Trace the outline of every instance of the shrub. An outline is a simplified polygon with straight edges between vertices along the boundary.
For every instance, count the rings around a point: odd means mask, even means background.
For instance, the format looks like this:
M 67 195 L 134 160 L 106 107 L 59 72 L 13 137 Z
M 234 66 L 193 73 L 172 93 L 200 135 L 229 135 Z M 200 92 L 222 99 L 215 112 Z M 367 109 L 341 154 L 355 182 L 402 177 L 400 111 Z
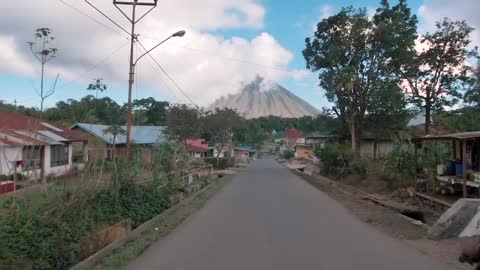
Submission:
M 393 150 L 388 154 L 386 158 L 383 178 L 387 183 L 390 187 L 399 186 L 404 187 L 410 185 L 415 178 L 416 171 L 415 164 L 415 157 L 412 152 L 411 145 L 403 145 L 399 144 L 394 146 Z
M 208 164 L 212 164 L 215 169 L 225 169 L 234 166 L 235 160 L 234 158 L 205 158 L 205 162 Z
M 289 150 L 284 150 L 283 153 L 283 158 L 288 160 L 289 159 L 293 158 L 295 155 L 293 151 Z
M 348 147 L 344 145 L 336 143 L 326 144 L 324 148 L 316 148 L 315 153 L 316 157 L 322 161 L 323 165 L 323 169 L 327 174 L 334 175 L 338 176 L 338 175 L 343 173 L 343 169 L 347 167 L 352 155 L 351 154 Z
M 368 165 L 366 160 L 362 159 L 354 159 L 351 165 L 352 170 L 362 178 L 360 179 L 366 179 L 367 177 L 367 171 Z

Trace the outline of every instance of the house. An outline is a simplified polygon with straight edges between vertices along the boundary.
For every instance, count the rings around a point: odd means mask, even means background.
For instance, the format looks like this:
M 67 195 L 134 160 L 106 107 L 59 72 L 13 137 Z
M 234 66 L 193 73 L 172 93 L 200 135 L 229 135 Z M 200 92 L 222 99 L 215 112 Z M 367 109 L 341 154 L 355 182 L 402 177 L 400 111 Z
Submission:
M 295 158 L 312 159 L 314 158 L 313 148 L 311 145 L 303 144 L 298 144 L 294 146 L 294 152 Z
M 324 147 L 326 142 L 335 138 L 335 136 L 327 133 L 315 132 L 314 132 L 307 134 L 305 137 L 305 143 L 307 144 L 315 147 L 316 146 L 322 148 Z
M 421 137 L 426 135 L 425 130 L 425 112 L 420 112 L 411 118 L 408 123 L 403 129 L 398 131 L 397 133 L 390 136 L 379 136 L 370 131 L 363 131 L 360 143 L 360 156 L 374 159 L 386 157 L 393 149 L 396 142 L 405 141 L 409 141 L 415 138 Z M 430 134 L 433 135 L 445 134 L 450 132 L 447 128 L 436 125 L 433 120 L 430 129 Z
M 88 144 L 92 137 L 81 132 L 71 130 L 67 127 L 32 117 L 16 112 L 8 112 L 0 111 L 0 175 L 12 175 L 16 173 L 22 174 L 27 178 L 33 180 L 37 180 L 41 178 L 42 167 L 45 176 L 53 175 L 58 176 L 69 174 L 72 170 L 74 161 L 74 144 L 79 145 L 80 153 L 80 162 L 88 160 L 87 152 Z
M 415 142 L 415 155 L 417 159 L 418 148 L 421 147 L 423 142 L 428 141 L 440 141 L 447 142 L 450 146 L 450 156 L 449 160 L 445 160 L 445 164 L 441 164 L 437 170 L 436 176 L 438 181 L 443 184 L 456 186 L 461 185 L 463 188 L 463 194 L 466 198 L 469 187 L 470 188 L 480 189 L 480 131 L 474 132 L 466 132 L 437 135 L 430 134 L 422 137 L 413 138 L 412 141 Z
M 234 156 L 236 159 L 239 158 L 244 158 L 249 159 L 254 158 L 257 152 L 256 150 L 252 148 L 247 146 L 243 147 L 239 146 L 241 147 L 235 147 L 234 150 Z
M 186 142 L 187 150 L 191 158 L 201 158 L 206 157 L 208 152 L 209 148 L 208 144 L 206 144 L 204 139 L 187 139 Z
M 89 134 L 95 138 L 89 150 L 89 156 L 93 159 L 109 159 L 113 158 L 113 147 L 115 147 L 115 157 L 126 157 L 126 135 L 122 134 L 114 135 L 105 131 L 111 126 L 105 125 L 81 123 L 76 123 L 70 128 L 73 130 L 77 130 Z M 146 163 L 151 163 L 153 156 L 154 145 L 165 140 L 164 135 L 165 127 L 157 126 L 132 126 L 131 131 L 131 139 L 134 143 L 135 159 Z M 121 128 L 126 131 L 126 127 L 122 126 Z
M 295 128 L 291 128 L 285 132 L 284 138 L 285 144 L 289 149 L 293 149 L 293 147 L 297 144 L 304 144 L 305 142 L 305 138 L 303 134 Z
M 227 144 L 222 147 L 218 145 L 214 147 L 210 146 L 209 147 L 207 154 L 207 158 L 208 157 L 230 158 L 233 157 L 234 153 L 234 148 L 231 144 Z

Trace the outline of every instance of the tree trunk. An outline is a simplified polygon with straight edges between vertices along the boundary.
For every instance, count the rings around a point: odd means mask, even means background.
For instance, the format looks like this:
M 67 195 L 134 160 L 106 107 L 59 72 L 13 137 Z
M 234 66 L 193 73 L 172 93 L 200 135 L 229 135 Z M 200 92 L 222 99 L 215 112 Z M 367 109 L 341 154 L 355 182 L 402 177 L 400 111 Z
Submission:
M 41 100 L 40 109 L 40 119 L 43 119 L 43 114 L 44 96 L 44 68 L 45 64 L 43 63 L 42 62 L 41 69 L 41 79 L 40 96 Z
M 45 187 L 47 186 L 46 171 L 46 163 L 45 159 L 46 155 L 46 146 L 41 146 L 40 151 L 41 160 L 40 163 L 40 176 L 42 185 Z
M 426 135 L 430 134 L 431 116 L 431 105 L 430 101 L 427 100 L 426 104 L 425 105 L 425 133 Z

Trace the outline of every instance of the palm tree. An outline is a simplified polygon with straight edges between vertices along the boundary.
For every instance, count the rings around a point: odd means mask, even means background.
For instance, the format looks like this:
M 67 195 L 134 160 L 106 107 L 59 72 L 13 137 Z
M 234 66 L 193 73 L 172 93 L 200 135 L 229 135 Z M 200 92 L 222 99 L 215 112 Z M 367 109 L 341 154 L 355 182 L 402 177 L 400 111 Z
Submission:
M 117 125 L 112 125 L 110 126 L 104 130 L 103 129 L 103 134 L 112 134 L 113 138 L 112 155 L 112 159 L 115 160 L 115 151 L 116 139 L 118 135 L 125 135 L 126 133 L 126 131 L 121 126 Z

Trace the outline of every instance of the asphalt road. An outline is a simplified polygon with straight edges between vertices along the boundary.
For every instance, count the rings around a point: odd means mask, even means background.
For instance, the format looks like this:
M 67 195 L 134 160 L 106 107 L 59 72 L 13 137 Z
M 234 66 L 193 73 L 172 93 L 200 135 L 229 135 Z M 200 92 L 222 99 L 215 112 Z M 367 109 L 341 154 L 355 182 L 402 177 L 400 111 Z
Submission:
M 452 269 L 417 251 L 400 241 L 393 239 L 358 220 L 339 204 L 289 171 L 272 160 L 265 159 L 254 162 L 248 170 L 238 175 L 199 211 L 189 218 L 167 237 L 154 244 L 142 255 L 127 268 L 130 269 L 194 270 L 301 270 L 305 269 L 326 270 L 378 269 L 383 270 L 441 270 Z

